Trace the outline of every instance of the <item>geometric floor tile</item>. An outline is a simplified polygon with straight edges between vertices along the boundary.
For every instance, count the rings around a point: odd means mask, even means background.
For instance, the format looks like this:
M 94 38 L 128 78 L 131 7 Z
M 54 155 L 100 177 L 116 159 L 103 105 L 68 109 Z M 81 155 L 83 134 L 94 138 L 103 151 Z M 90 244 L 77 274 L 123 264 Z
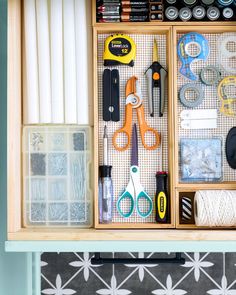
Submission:
M 236 295 L 236 253 L 184 253 L 183 256 L 186 260 L 185 265 L 169 264 L 125 265 L 126 264 L 110 265 L 91 265 L 90 260 L 94 253 L 86 253 L 42 253 L 41 258 L 41 294 L 64 295 L 70 294 L 87 295 L 93 294 L 108 295 L 124 295 L 128 294 L 141 295 L 151 294 L 162 295 L 180 295 L 184 294 L 197 295 Z M 104 257 L 148 258 L 161 257 L 172 257 L 173 253 L 103 253 Z

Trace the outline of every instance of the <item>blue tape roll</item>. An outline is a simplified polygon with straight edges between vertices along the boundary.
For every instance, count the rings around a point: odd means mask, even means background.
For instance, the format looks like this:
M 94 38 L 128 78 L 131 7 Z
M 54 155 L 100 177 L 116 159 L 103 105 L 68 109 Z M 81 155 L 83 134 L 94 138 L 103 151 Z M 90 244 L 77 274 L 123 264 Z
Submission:
M 182 65 L 181 64 L 180 72 L 181 74 L 189 79 L 194 81 L 198 80 L 198 76 L 194 73 L 192 72 L 191 67 L 192 62 L 199 60 L 203 60 L 206 61 L 209 55 L 209 43 L 207 39 L 202 35 L 198 33 L 194 32 L 193 32 L 186 34 L 181 37 L 178 42 L 177 50 L 178 56 L 180 60 Z M 191 44 L 193 44 L 197 47 L 199 52 L 193 55 L 191 55 L 189 48 Z

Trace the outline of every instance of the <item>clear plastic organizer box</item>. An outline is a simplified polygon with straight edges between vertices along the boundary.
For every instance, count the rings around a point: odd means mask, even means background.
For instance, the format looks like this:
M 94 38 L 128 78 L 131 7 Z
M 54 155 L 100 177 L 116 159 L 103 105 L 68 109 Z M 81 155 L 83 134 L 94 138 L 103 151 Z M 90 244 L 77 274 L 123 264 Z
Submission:
M 93 211 L 91 181 L 91 128 L 88 126 L 26 126 L 23 131 L 23 167 L 24 197 L 24 226 L 68 226 L 91 227 L 93 222 Z

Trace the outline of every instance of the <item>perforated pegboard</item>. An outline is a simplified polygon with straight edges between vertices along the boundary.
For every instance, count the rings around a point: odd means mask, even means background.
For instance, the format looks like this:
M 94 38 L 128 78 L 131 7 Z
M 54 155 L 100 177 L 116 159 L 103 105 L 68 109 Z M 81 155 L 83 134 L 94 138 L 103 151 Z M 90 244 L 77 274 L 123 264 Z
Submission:
M 104 69 L 103 62 L 104 41 L 111 34 L 98 34 L 98 80 L 99 120 L 99 164 L 102 165 L 103 161 L 103 130 L 106 123 L 109 139 L 109 164 L 112 165 L 112 176 L 114 188 L 113 222 L 118 223 L 122 222 L 141 223 L 155 222 L 154 211 L 149 217 L 144 219 L 138 216 L 136 210 L 130 218 L 124 218 L 119 215 L 116 208 L 116 203 L 120 195 L 126 187 L 129 181 L 130 156 L 131 152 L 130 147 L 128 150 L 121 152 L 115 150 L 112 144 L 112 139 L 114 132 L 123 126 L 125 117 L 125 88 L 127 80 L 134 75 L 138 77 L 140 83 L 143 96 L 143 102 L 145 110 L 145 118 L 148 124 L 159 132 L 161 132 L 163 147 L 163 169 L 168 170 L 168 154 L 167 150 L 168 144 L 167 103 L 167 94 L 165 100 L 165 110 L 164 115 L 161 119 L 157 116 L 158 100 L 154 102 L 155 106 L 155 114 L 154 118 L 150 117 L 148 111 L 148 91 L 146 78 L 144 74 L 152 62 L 152 56 L 154 37 L 157 41 L 160 58 L 160 63 L 166 68 L 166 35 L 128 35 L 135 41 L 137 50 L 135 63 L 134 67 L 123 66 L 113 67 L 119 69 L 120 79 L 120 122 L 104 122 L 102 118 L 102 77 Z M 133 110 L 133 123 L 137 123 L 138 135 L 139 157 L 139 164 L 141 176 L 141 182 L 149 196 L 154 199 L 156 186 L 155 179 L 155 174 L 160 168 L 159 166 L 160 148 L 152 151 L 145 149 L 142 144 L 139 131 L 139 127 L 135 110 Z M 149 137 L 148 142 L 152 139 Z M 129 205 L 127 202 L 124 206 Z
M 218 97 L 217 92 L 217 86 L 207 86 L 203 84 L 198 80 L 196 83 L 202 87 L 203 87 L 205 93 L 203 102 L 195 109 L 217 109 L 218 114 L 217 123 L 217 129 L 204 129 L 192 130 L 182 129 L 180 123 L 181 123 L 180 116 L 181 111 L 185 109 L 190 109 L 185 107 L 178 101 L 178 114 L 179 122 L 178 126 L 179 138 L 205 138 L 222 137 L 222 148 L 223 176 L 222 181 L 235 181 L 236 177 L 236 170 L 231 169 L 227 162 L 225 154 L 225 141 L 229 130 L 234 126 L 236 126 L 236 117 L 228 117 L 220 113 L 219 108 L 220 110 L 221 103 Z M 218 50 L 217 41 L 221 34 L 202 34 L 209 41 L 210 49 L 210 53 L 208 58 L 206 62 L 202 61 L 198 61 L 192 64 L 192 68 L 194 72 L 198 75 L 203 67 L 210 65 L 216 66 L 221 70 L 221 79 L 232 74 L 225 72 L 219 63 Z M 178 59 L 177 68 L 177 76 L 178 94 L 183 84 L 195 82 L 193 81 L 189 80 L 180 74 L 179 70 L 181 66 L 181 63 Z M 177 34 L 178 41 L 184 34 Z M 236 60 L 232 60 L 235 64 L 236 69 Z M 233 42 L 230 46 L 236 46 Z M 181 175 L 179 170 L 179 180 Z

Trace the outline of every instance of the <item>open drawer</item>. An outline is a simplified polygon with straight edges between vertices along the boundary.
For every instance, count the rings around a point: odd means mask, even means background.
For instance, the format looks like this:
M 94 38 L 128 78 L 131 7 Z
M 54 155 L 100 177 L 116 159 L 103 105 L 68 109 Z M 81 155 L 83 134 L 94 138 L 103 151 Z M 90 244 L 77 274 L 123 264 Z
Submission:
M 22 133 L 23 128 L 22 109 L 22 66 L 23 62 L 21 50 L 22 46 L 22 2 L 17 0 L 9 0 L 8 19 L 8 127 L 7 135 L 8 139 L 8 240 L 52 240 L 109 241 L 150 241 L 213 240 L 236 240 L 236 234 L 235 230 L 218 229 L 214 232 L 210 229 L 202 231 L 192 225 L 180 225 L 179 218 L 179 200 L 181 192 L 194 192 L 199 189 L 236 189 L 236 185 L 232 178 L 218 183 L 183 183 L 179 181 L 179 168 L 178 161 L 179 145 L 177 83 L 177 62 L 176 49 L 177 35 L 195 30 L 201 33 L 216 34 L 226 31 L 235 31 L 236 26 L 212 26 L 208 29 L 201 26 L 197 27 L 175 26 L 169 23 L 159 25 L 147 24 L 130 25 L 126 26 L 115 24 L 109 26 L 98 24 L 94 26 L 93 52 L 94 78 L 93 84 L 94 94 L 94 158 L 93 162 L 94 170 L 94 222 L 91 228 L 81 229 L 76 227 L 24 226 L 23 197 L 23 182 Z M 145 116 L 150 125 L 164 134 L 163 150 L 164 157 L 163 166 L 169 173 L 170 217 L 168 223 L 164 224 L 155 223 L 153 214 L 146 220 L 141 220 L 135 216 L 125 221 L 115 214 L 112 224 L 99 224 L 98 197 L 98 167 L 102 162 L 102 140 L 104 124 L 101 119 L 102 106 L 101 101 L 102 73 L 103 69 L 102 62 L 103 42 L 107 36 L 115 33 L 124 33 L 133 37 L 138 46 L 136 65 L 133 69 L 120 69 L 122 73 L 120 89 L 121 93 L 121 120 L 118 124 L 112 123 L 109 127 L 109 136 L 112 137 L 112 133 L 122 126 L 124 119 L 125 95 L 125 83 L 130 76 L 135 75 L 139 77 L 144 95 L 144 106 L 147 111 L 147 87 L 144 75 L 146 68 L 152 61 L 152 45 L 154 37 L 160 42 L 160 53 L 161 61 L 168 70 L 167 100 L 164 117 L 151 119 Z M 155 171 L 159 170 L 159 150 L 151 151 L 148 157 L 139 141 L 140 163 L 144 163 L 142 167 L 142 180 L 153 199 L 155 192 Z M 130 151 L 120 154 L 111 148 L 113 171 L 113 176 L 116 194 L 117 196 L 128 183 L 129 173 L 129 157 Z M 151 176 L 148 175 L 151 169 Z

